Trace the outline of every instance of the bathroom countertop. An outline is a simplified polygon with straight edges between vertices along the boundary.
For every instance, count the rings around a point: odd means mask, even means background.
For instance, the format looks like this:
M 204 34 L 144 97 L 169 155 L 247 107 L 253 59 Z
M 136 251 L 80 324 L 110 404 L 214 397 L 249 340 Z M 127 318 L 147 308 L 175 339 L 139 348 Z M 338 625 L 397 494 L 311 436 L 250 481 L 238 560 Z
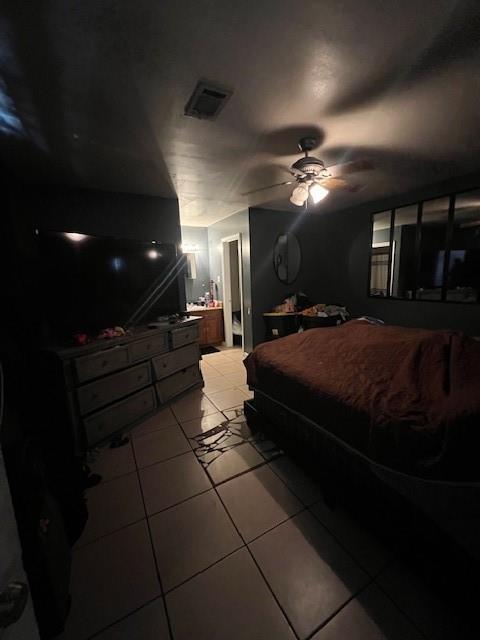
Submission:
M 214 311 L 220 309 L 221 311 L 222 307 L 222 306 L 213 307 L 209 307 L 198 305 L 191 304 L 187 305 L 187 310 L 188 312 L 209 311 Z

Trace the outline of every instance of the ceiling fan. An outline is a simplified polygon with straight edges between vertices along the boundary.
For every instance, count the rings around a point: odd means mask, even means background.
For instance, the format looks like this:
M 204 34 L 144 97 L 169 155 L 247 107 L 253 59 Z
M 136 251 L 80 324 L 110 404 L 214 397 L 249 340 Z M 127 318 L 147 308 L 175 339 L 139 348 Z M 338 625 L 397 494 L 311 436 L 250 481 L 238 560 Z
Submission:
M 288 168 L 294 179 L 253 190 L 242 194 L 247 195 L 280 186 L 291 184 L 296 184 L 289 201 L 296 206 L 305 206 L 310 196 L 315 205 L 322 200 L 333 190 L 343 189 L 354 192 L 360 189 L 359 185 L 351 185 L 342 177 L 353 173 L 370 170 L 374 168 L 369 160 L 364 159 L 326 167 L 322 161 L 308 154 L 319 145 L 316 137 L 311 136 L 301 137 L 298 143 L 298 148 L 306 154 Z

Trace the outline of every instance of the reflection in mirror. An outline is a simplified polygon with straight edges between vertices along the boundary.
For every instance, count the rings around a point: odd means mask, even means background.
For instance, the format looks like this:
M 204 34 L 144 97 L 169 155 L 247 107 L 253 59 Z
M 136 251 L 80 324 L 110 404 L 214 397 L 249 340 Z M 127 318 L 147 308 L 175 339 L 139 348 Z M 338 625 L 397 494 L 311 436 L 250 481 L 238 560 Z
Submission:
M 480 302 L 480 190 L 456 196 L 454 222 L 451 239 L 447 283 L 447 290 L 446 299 L 450 301 L 463 302 Z
M 373 217 L 373 227 L 371 251 L 370 280 L 370 295 L 382 297 L 386 297 L 388 293 L 389 279 L 390 230 L 391 222 L 391 211 L 375 214 Z
M 392 284 L 391 291 L 393 297 L 399 298 L 412 299 L 415 286 L 416 270 L 416 261 L 415 257 L 416 247 L 418 204 L 400 208 L 395 210 L 394 221 L 392 255 Z
M 278 236 L 274 246 L 273 259 L 275 272 L 280 281 L 286 284 L 291 284 L 297 277 L 300 269 L 301 261 L 301 251 L 299 243 L 295 235 L 291 233 L 287 233 Z
M 189 279 L 197 279 L 196 253 L 190 252 L 185 254 L 186 258 L 186 266 L 185 277 Z
M 418 286 L 416 294 L 417 299 L 428 300 L 441 300 L 445 255 L 449 205 L 450 197 L 446 197 L 424 202 L 422 212 L 420 256 L 420 266 L 418 280 Z

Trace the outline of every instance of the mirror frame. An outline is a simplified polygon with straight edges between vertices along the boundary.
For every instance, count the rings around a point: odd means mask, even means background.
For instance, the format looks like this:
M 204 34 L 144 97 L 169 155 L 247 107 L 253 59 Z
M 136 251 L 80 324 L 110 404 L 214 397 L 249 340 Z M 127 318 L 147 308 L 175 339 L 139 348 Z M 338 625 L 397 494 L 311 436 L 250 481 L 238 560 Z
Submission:
M 395 300 L 405 302 L 413 301 L 434 303 L 459 304 L 471 306 L 480 304 L 480 300 L 473 302 L 447 299 L 447 284 L 448 270 L 455 219 L 455 208 L 456 198 L 474 191 L 480 191 L 479 187 L 453 193 L 441 194 L 431 198 L 427 198 L 419 201 L 409 202 L 390 209 L 381 209 L 372 213 L 370 217 L 369 250 L 367 287 L 367 297 L 379 300 Z M 422 219 L 423 207 L 425 203 L 442 198 L 449 198 L 445 253 L 442 280 L 441 298 L 437 300 L 430 300 L 417 298 L 417 284 L 419 275 L 421 252 Z M 395 225 L 395 213 L 398 208 L 417 205 L 417 214 L 415 248 L 415 285 L 411 298 L 404 298 L 392 295 L 390 285 L 392 266 L 392 243 Z M 390 229 L 390 241 L 388 266 L 387 296 L 371 295 L 372 244 L 375 214 L 391 212 Z
M 297 237 L 294 233 L 288 231 L 283 233 L 278 234 L 276 238 L 273 246 L 272 257 L 272 262 L 275 274 L 277 278 L 282 284 L 289 285 L 294 283 L 298 277 L 301 270 L 303 259 L 303 255 L 300 243 Z M 298 268 L 295 276 L 291 279 L 284 280 L 279 277 L 276 263 L 275 258 L 275 249 L 277 245 L 279 238 L 283 236 L 292 236 L 296 240 L 299 250 L 299 259 Z

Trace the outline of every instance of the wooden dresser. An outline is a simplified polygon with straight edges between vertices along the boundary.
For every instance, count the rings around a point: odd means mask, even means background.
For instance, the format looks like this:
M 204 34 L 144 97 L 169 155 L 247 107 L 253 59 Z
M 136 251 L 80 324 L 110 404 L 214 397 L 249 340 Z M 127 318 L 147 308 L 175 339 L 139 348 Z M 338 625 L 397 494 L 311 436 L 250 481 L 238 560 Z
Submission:
M 195 309 L 194 314 L 203 318 L 203 319 L 200 323 L 199 333 L 200 332 L 199 342 L 200 346 L 204 346 L 220 344 L 224 339 L 224 333 L 223 310 L 221 307 L 211 307 L 200 310 Z
M 50 400 L 49 415 L 71 431 L 72 443 L 76 455 L 83 455 L 88 448 L 137 423 L 154 414 L 160 407 L 188 389 L 202 385 L 203 381 L 199 367 L 199 328 L 203 320 L 196 316 L 190 316 L 172 324 L 165 324 L 152 329 L 145 327 L 135 329 L 126 336 L 110 340 L 99 340 L 84 346 L 65 349 L 50 349 L 45 352 L 44 365 Z

